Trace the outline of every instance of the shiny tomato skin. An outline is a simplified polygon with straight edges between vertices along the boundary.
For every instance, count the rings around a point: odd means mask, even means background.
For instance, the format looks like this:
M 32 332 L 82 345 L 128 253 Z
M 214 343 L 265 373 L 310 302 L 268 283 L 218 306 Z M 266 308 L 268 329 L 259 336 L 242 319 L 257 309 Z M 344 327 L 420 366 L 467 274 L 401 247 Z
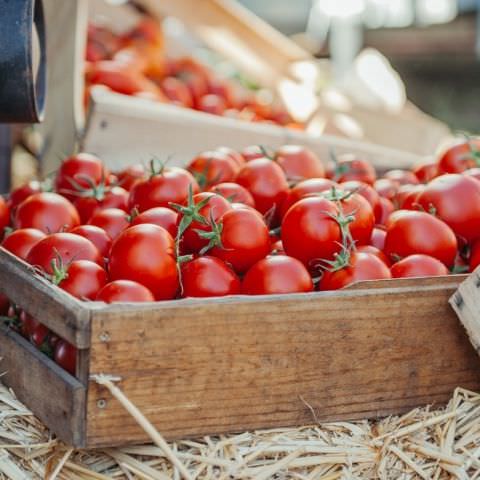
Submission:
M 356 252 L 370 253 L 376 256 L 381 260 L 388 266 L 392 265 L 390 261 L 383 251 L 372 245 L 361 245 L 356 248 Z
M 370 244 L 375 247 L 382 251 L 384 250 L 386 234 L 386 230 L 384 228 L 380 228 L 377 226 L 373 228 Z
M 359 281 L 388 279 L 392 277 L 389 269 L 383 261 L 375 255 L 371 253 L 361 252 L 353 252 L 350 259 L 349 266 L 333 272 L 325 271 L 319 285 L 319 290 L 337 290 Z
M 102 257 L 106 258 L 109 254 L 112 243 L 112 240 L 108 234 L 105 230 L 95 225 L 81 225 L 71 230 L 70 233 L 81 236 L 87 239 L 93 243 L 97 248 Z
M 418 179 L 420 183 L 427 183 L 434 179 L 439 173 L 438 170 L 438 166 L 437 162 L 426 162 L 428 163 L 423 163 L 414 167 L 412 171 Z
M 339 252 L 342 239 L 341 230 L 338 223 L 332 216 L 338 215 L 338 210 L 334 202 L 319 196 L 302 198 L 290 208 L 283 219 L 281 228 L 282 232 L 282 241 L 285 251 L 288 255 L 298 259 L 308 268 L 312 267 L 314 262 L 321 260 L 333 260 L 335 254 Z
M 128 191 L 130 191 L 132 187 L 137 181 L 145 178 L 146 174 L 144 165 L 140 163 L 132 165 L 117 173 L 118 185 Z
M 211 256 L 202 256 L 182 265 L 181 272 L 183 290 L 182 297 L 215 297 L 240 294 L 240 280 L 237 274 L 223 261 L 218 258 Z
M 217 151 L 221 153 L 226 154 L 231 157 L 238 166 L 241 167 L 245 164 L 245 160 L 241 154 L 240 152 L 229 147 L 224 146 L 220 146 L 215 149 Z
M 246 147 L 240 152 L 246 162 L 248 162 L 252 160 L 265 157 L 265 150 L 259 145 L 251 145 Z
M 281 217 L 283 218 L 286 213 L 291 206 L 302 198 L 331 190 L 332 187 L 338 187 L 338 184 L 327 178 L 311 178 L 298 183 L 289 191 L 281 207 Z
M 194 101 L 191 93 L 189 88 L 180 80 L 174 77 L 169 76 L 165 78 L 161 81 L 160 86 L 164 94 L 172 103 L 185 107 L 189 108 L 193 108 Z
M 54 361 L 65 370 L 71 374 L 71 375 L 75 375 L 76 369 L 76 361 L 77 351 L 75 347 L 66 341 L 61 339 L 55 344 L 54 357 Z
M 243 203 L 248 206 L 255 207 L 255 201 L 253 197 L 247 189 L 236 183 L 230 182 L 224 182 L 214 186 L 209 189 L 209 191 L 220 195 L 225 198 L 232 203 Z
M 249 161 L 240 171 L 237 176 L 235 181 L 249 191 L 254 198 L 256 207 L 259 212 L 264 214 L 275 208 L 275 216 L 279 216 L 279 210 L 288 193 L 289 189 L 288 183 L 284 173 L 280 166 L 271 160 L 264 158 Z
M 149 289 L 137 282 L 129 280 L 116 280 L 105 285 L 98 293 L 96 299 L 97 301 L 101 301 L 107 303 L 131 302 L 135 303 L 140 302 L 154 302 L 155 298 Z
M 377 180 L 376 180 L 374 184 L 374 188 L 381 197 L 386 198 L 391 201 L 393 201 L 400 185 L 390 179 L 382 178 Z
M 107 208 L 109 209 L 99 210 L 93 215 L 88 222 L 89 225 L 93 225 L 102 228 L 112 240 L 115 240 L 124 230 L 130 226 L 128 216 L 125 211 L 115 208 Z
M 391 214 L 395 211 L 395 207 L 393 203 L 388 199 L 384 197 L 380 197 L 380 206 L 378 218 L 376 218 L 376 221 L 377 225 L 386 225 Z
M 424 191 L 425 188 L 423 184 L 419 184 L 415 185 L 411 184 L 407 184 L 399 187 L 395 197 L 394 202 L 398 209 L 403 209 L 412 210 L 417 209 L 418 205 L 417 206 L 416 200 L 419 194 Z
M 146 179 L 138 181 L 131 189 L 129 199 L 129 211 L 136 207 L 140 212 L 157 207 L 169 207 L 171 203 L 183 204 L 187 198 L 190 185 L 194 194 L 199 192 L 199 187 L 197 182 L 193 176 L 187 171 L 183 169 L 175 167 L 165 168 L 163 172 L 152 176 Z
M 163 207 L 157 207 L 145 211 L 136 216 L 131 222 L 131 226 L 143 224 L 153 224 L 165 228 L 174 239 L 177 235 L 178 227 L 178 213 L 169 208 Z
M 303 263 L 296 259 L 285 255 L 267 256 L 255 264 L 247 271 L 242 282 L 242 293 L 251 295 L 301 293 L 313 291 L 313 283 L 309 273 Z
M 99 211 L 109 208 L 116 208 L 126 212 L 128 209 L 128 204 L 129 194 L 124 188 L 116 186 L 108 190 L 105 194 L 97 196 L 96 197 L 92 191 L 92 196 L 83 196 L 77 199 L 74 204 L 79 213 L 82 224 L 87 223 L 92 216 Z
M 31 228 L 26 228 L 24 229 L 20 229 L 13 232 L 4 239 L 2 243 L 2 247 L 23 260 L 26 260 L 31 249 L 40 241 L 48 236 L 43 232 L 39 230 Z
M 318 156 L 312 151 L 306 147 L 295 145 L 284 145 L 275 152 L 275 160 L 285 173 L 286 176 L 289 181 L 300 181 L 311 178 L 320 178 L 325 177 L 325 170 L 322 162 Z
M 80 218 L 78 212 L 72 203 L 62 196 L 55 193 L 45 192 L 31 195 L 18 206 L 15 213 L 14 224 L 16 229 L 29 228 L 35 228 L 46 233 L 55 233 L 73 228 L 80 224 Z
M 53 272 L 51 262 L 56 259 L 58 264 L 60 258 L 64 266 L 75 260 L 89 260 L 102 266 L 104 262 L 98 250 L 92 242 L 80 236 L 69 233 L 57 233 L 48 236 L 39 242 L 31 249 L 27 258 L 28 263 L 41 269 L 47 274 L 52 275 Z
M 383 178 L 390 180 L 400 186 L 405 185 L 414 185 L 419 183 L 418 179 L 414 173 L 408 170 L 395 169 L 387 171 L 384 175 Z
M 339 183 L 354 180 L 360 181 L 372 185 L 376 179 L 376 173 L 374 168 L 368 161 L 358 158 L 354 155 L 350 154 L 346 154 L 338 157 L 337 163 L 330 162 L 327 167 L 327 177 Z
M 238 273 L 243 273 L 249 269 L 252 265 L 269 254 L 270 250 L 270 241 L 268 229 L 261 215 L 250 207 L 243 205 L 241 209 L 233 209 L 226 212 L 219 220 L 223 226 L 221 237 L 222 247 L 218 246 L 209 251 L 209 255 L 215 256 L 232 265 L 233 269 Z
M 31 343 L 38 347 L 41 347 L 46 344 L 50 333 L 50 330 L 44 325 L 38 322 L 37 321 L 35 327 L 30 327 L 30 332 L 29 339 Z
M 219 183 L 230 182 L 234 180 L 240 168 L 236 161 L 232 158 L 230 154 L 215 150 L 202 152 L 198 155 L 188 164 L 187 169 L 196 179 L 201 188 L 205 190 Z
M 131 227 L 122 232 L 114 242 L 111 250 L 109 266 L 109 272 L 111 280 L 133 280 L 147 287 L 153 294 L 156 300 L 167 300 L 175 297 L 179 287 L 179 283 L 175 253 L 175 243 L 173 237 L 163 228 L 155 225 L 144 224 Z
M 33 180 L 11 191 L 8 200 L 8 205 L 13 212 L 17 206 L 25 200 L 31 195 L 42 191 L 42 185 L 39 181 Z
M 373 210 L 376 222 L 381 217 L 382 209 L 380 203 L 380 196 L 372 186 L 366 183 L 354 180 L 341 183 L 340 186 L 341 189 L 348 192 L 355 192 L 364 197 L 370 204 Z
M 454 264 L 457 251 L 457 241 L 454 233 L 450 227 L 441 220 L 426 212 L 406 210 L 398 210 L 391 215 L 387 224 L 387 234 L 385 240 L 385 246 L 384 250 L 388 257 L 394 262 L 400 259 L 413 254 L 426 254 L 438 259 L 448 267 Z
M 417 203 L 426 211 L 430 211 L 432 207 L 435 211 L 435 215 L 451 227 L 457 236 L 468 242 L 480 236 L 480 182 L 473 178 L 460 174 L 450 174 L 437 177 L 425 186 L 425 190 L 417 197 Z
M 103 181 L 108 178 L 109 172 L 98 157 L 94 155 L 86 153 L 79 153 L 64 160 L 56 174 L 55 181 L 55 190 L 66 197 L 71 200 L 77 197 L 75 195 L 77 185 L 84 189 L 90 188 L 91 184 L 98 185 Z
M 59 287 L 69 293 L 73 296 L 82 300 L 94 300 L 100 290 L 104 287 L 107 282 L 107 275 L 104 269 L 97 264 L 87 260 L 77 260 L 70 263 L 66 268 L 67 277 L 58 284 Z
M 460 173 L 470 168 L 479 166 L 479 162 L 471 152 L 480 149 L 480 139 L 470 139 L 469 143 L 466 141 L 452 146 L 445 150 L 440 156 L 438 160 L 438 173 L 441 175 L 449 173 Z
M 406 257 L 392 265 L 390 270 L 393 278 L 421 277 L 425 277 L 447 275 L 450 273 L 442 262 L 435 258 L 428 255 L 420 254 L 415 254 Z

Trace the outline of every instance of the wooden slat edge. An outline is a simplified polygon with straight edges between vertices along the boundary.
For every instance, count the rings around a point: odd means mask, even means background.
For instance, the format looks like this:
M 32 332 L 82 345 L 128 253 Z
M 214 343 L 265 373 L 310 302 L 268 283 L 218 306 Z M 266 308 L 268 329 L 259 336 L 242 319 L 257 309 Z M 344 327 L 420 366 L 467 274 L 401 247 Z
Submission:
M 87 389 L 76 379 L 70 375 L 19 335 L 2 325 L 0 329 L 0 370 L 3 374 L 1 379 L 8 387 L 12 388 L 18 398 L 44 423 L 64 442 L 75 447 L 84 447 L 86 436 L 86 395 Z
M 33 268 L 4 249 L 0 247 L 0 292 L 7 296 L 10 300 L 26 311 L 60 336 L 81 349 L 88 348 L 90 344 L 90 311 L 84 304 L 50 283 L 34 272 Z

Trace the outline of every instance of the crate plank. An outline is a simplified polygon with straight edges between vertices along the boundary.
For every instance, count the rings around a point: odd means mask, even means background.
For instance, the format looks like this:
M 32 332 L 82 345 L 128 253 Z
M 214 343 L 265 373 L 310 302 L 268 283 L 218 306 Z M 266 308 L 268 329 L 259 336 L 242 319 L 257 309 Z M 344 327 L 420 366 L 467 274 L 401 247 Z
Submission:
M 0 247 L 0 292 L 7 296 L 10 300 L 26 311 L 60 336 L 81 349 L 88 348 L 90 340 L 90 313 L 85 304 L 79 301 L 59 288 L 55 287 L 40 276 L 36 274 L 31 266 L 16 257 L 4 249 Z
M 351 419 L 399 413 L 421 404 L 446 401 L 457 386 L 475 389 L 480 387 L 479 363 L 475 353 L 448 303 L 460 280 L 453 278 L 428 279 L 423 285 L 402 281 L 391 281 L 390 287 L 298 295 L 179 301 L 156 304 L 111 306 L 92 311 L 92 340 L 90 372 L 118 375 L 123 379 L 119 385 L 127 395 L 168 438 L 174 438 L 269 427 L 295 425 L 313 421 L 309 404 L 320 420 Z M 87 444 L 95 446 L 146 441 L 145 435 L 104 388 L 90 383 L 88 397 Z
M 86 388 L 76 379 L 65 371 L 18 334 L 0 324 L 0 370 L 2 374 L 2 382 L 13 390 L 19 399 L 34 410 L 36 416 L 50 428 L 64 442 L 79 447 L 85 446 L 85 422 Z

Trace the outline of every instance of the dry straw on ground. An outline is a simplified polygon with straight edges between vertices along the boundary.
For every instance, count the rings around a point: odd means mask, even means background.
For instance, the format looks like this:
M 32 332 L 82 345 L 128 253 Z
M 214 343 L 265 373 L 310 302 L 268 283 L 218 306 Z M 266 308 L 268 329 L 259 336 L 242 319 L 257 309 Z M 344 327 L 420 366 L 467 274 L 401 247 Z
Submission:
M 156 445 L 136 446 L 98 451 L 74 451 L 52 438 L 47 430 L 5 387 L 0 385 L 0 479 L 24 480 L 29 479 L 99 480 L 116 479 L 179 480 L 187 476 L 194 479 L 287 479 L 310 480 L 363 479 L 410 479 L 419 478 L 437 480 L 450 478 L 480 480 L 480 394 L 457 388 L 447 407 L 441 410 L 416 409 L 400 417 L 391 417 L 375 422 L 366 421 L 329 423 L 302 427 L 250 432 L 235 435 L 186 440 L 168 444 L 177 461 L 172 462 L 165 450 Z M 187 468 L 182 474 L 179 463 Z

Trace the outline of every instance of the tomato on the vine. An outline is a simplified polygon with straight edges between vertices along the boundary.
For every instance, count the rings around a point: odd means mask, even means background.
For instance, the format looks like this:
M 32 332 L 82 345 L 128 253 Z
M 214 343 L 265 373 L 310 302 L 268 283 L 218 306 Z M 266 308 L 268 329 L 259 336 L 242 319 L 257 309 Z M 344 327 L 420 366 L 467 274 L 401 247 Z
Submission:
M 45 233 L 39 230 L 31 228 L 27 228 L 23 229 L 20 229 L 13 232 L 4 239 L 1 246 L 23 260 L 26 260 L 30 251 L 36 244 L 47 236 Z
M 111 188 L 102 186 L 101 188 L 95 188 L 81 192 L 79 192 L 79 197 L 75 200 L 74 204 L 80 216 L 81 222 L 86 223 L 96 212 L 109 208 L 116 208 L 126 212 L 128 209 L 128 202 L 129 194 L 124 188 L 116 186 Z

